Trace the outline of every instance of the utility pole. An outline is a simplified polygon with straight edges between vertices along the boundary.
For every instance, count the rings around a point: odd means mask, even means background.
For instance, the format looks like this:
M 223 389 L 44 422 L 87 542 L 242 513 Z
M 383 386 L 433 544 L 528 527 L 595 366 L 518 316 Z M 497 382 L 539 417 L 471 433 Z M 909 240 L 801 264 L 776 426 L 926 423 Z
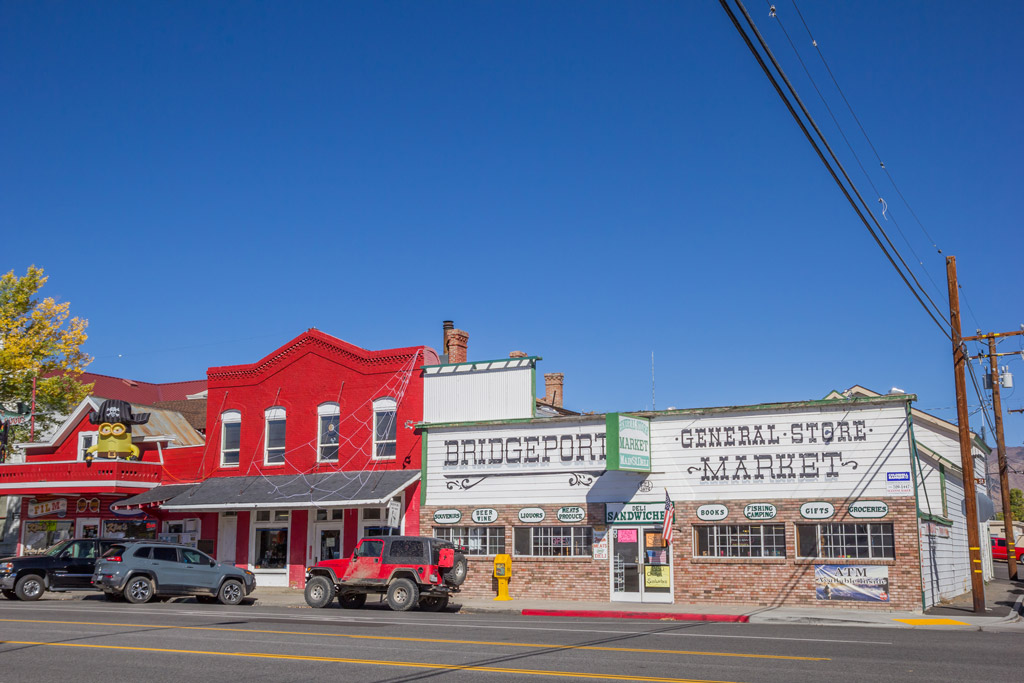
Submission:
M 963 476 L 964 493 L 973 603 L 974 613 L 984 614 L 986 610 L 977 511 L 977 500 L 967 404 L 965 373 L 966 354 L 961 334 L 961 324 L 955 256 L 946 257 L 951 334 L 953 354 L 959 438 Z
M 1000 389 L 1001 379 L 997 363 L 998 357 L 1005 354 L 996 353 L 996 342 L 997 338 L 1021 335 L 1024 331 L 982 334 L 972 337 L 966 337 L 963 341 L 988 340 L 988 354 L 980 354 L 971 358 L 982 358 L 986 356 L 990 359 L 991 375 L 991 387 L 996 435 L 1001 497 L 1002 501 L 1004 530 L 1007 546 L 1008 575 L 1011 580 L 1017 580 L 1018 575 L 1014 537 L 1013 519 L 1009 496 L 1008 470 L 1003 429 Z

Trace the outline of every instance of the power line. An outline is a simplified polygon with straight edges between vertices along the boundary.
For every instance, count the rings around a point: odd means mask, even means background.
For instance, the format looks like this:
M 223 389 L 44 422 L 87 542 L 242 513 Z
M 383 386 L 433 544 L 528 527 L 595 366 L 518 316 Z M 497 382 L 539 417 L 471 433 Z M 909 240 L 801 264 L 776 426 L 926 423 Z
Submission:
M 943 254 L 941 249 L 927 231 L 924 225 L 910 205 L 882 160 L 878 151 L 868 135 L 859 118 L 854 111 L 832 71 L 795 0 L 792 0 L 793 6 L 809 37 L 814 48 L 837 90 L 840 94 L 847 107 L 869 145 L 874 153 L 879 164 L 889 179 L 893 187 L 914 218 L 929 241 L 939 254 Z
M 892 222 L 917 262 L 921 267 L 937 293 L 942 291 L 938 285 L 927 267 L 900 226 L 894 215 L 887 217 L 885 215 L 887 211 L 891 211 L 864 165 L 859 155 L 849 139 L 835 114 L 803 59 L 797 47 L 776 10 L 775 6 L 771 4 L 771 0 L 765 0 L 770 8 L 770 16 L 776 20 L 802 68 L 846 145 L 879 201 L 883 206 L 883 218 Z M 848 108 L 867 139 L 867 135 L 853 111 L 851 107 L 833 75 L 832 79 Z M 924 288 L 914 275 L 908 264 L 900 257 L 901 261 L 923 293 Z M 933 306 L 943 315 L 938 306 L 932 301 Z M 812 42 L 817 48 L 817 42 L 812 38 Z M 875 149 L 869 138 L 868 143 Z M 890 245 L 895 249 L 890 240 Z M 819 50 L 819 58 L 822 55 Z
M 720 0 L 721 5 L 794 119 L 836 183 L 862 222 L 915 298 L 947 338 L 952 339 L 948 326 L 939 320 L 921 297 L 921 293 L 911 284 L 906 275 L 893 258 L 845 186 L 798 114 L 736 16 L 725 0 Z M 826 146 L 828 146 L 823 136 L 804 106 L 753 23 L 740 0 L 735 0 L 766 53 L 800 106 L 804 114 Z M 844 176 L 856 192 L 855 187 L 836 158 L 836 163 L 842 171 Z M 835 160 L 835 156 L 829 147 L 830 154 Z

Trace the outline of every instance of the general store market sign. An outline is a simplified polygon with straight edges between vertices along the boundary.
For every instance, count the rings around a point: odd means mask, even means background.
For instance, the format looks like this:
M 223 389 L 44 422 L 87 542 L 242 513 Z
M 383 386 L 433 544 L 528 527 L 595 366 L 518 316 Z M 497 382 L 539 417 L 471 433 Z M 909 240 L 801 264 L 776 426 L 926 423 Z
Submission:
M 648 473 L 651 471 L 651 453 L 650 420 L 616 413 L 606 414 L 606 432 L 608 449 L 606 466 L 608 470 Z

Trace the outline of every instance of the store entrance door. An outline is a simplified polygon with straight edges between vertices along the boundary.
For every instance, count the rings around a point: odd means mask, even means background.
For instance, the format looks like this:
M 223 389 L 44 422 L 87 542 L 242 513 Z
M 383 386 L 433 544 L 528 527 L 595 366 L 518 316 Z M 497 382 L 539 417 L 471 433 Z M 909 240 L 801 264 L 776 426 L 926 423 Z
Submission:
M 337 523 L 319 523 L 315 525 L 313 546 L 314 564 L 319 561 L 340 559 L 342 555 L 342 526 Z
M 616 526 L 611 529 L 610 558 L 611 586 L 611 597 L 612 601 L 632 602 L 673 603 L 673 596 L 671 561 L 671 548 L 664 545 L 660 527 L 622 527 Z

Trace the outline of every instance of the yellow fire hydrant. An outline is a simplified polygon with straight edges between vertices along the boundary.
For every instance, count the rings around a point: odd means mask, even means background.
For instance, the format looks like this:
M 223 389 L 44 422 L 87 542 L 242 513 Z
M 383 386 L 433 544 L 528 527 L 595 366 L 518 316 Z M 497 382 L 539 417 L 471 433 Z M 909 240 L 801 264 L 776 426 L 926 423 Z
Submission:
M 497 579 L 498 585 L 498 595 L 493 599 L 496 601 L 508 601 L 512 600 L 509 594 L 509 582 L 511 574 L 511 556 L 508 554 L 500 554 L 495 556 L 494 561 L 494 569 L 493 576 Z

